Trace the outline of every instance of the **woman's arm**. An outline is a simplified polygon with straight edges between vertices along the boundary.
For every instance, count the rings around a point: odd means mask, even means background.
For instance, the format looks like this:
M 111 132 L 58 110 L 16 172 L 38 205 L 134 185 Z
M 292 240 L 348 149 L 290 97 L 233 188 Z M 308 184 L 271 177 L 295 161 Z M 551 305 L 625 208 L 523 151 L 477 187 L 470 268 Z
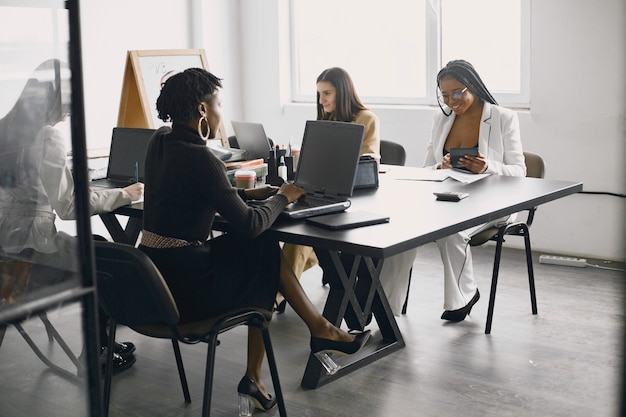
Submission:
M 503 160 L 488 159 L 487 173 L 510 176 L 526 176 L 526 168 L 522 145 L 518 116 L 514 111 L 501 108 L 500 119 L 500 131 L 494 133 L 499 135 L 499 138 L 491 138 L 491 140 L 499 140 L 502 145 L 502 152 Z
M 62 220 L 75 220 L 75 192 L 72 174 L 67 162 L 67 156 L 63 138 L 57 130 L 48 126 L 41 131 L 44 147 L 44 155 L 40 171 L 41 180 L 49 201 L 54 210 Z M 95 192 L 90 192 L 89 202 L 91 215 L 110 211 L 132 202 L 130 195 L 121 189 L 114 189 Z
M 359 124 L 365 127 L 364 135 L 360 153 L 365 154 L 369 153 L 376 154 L 380 154 L 380 125 L 378 117 L 372 112 L 368 110 L 362 110 L 357 115 L 354 121 L 355 124 Z

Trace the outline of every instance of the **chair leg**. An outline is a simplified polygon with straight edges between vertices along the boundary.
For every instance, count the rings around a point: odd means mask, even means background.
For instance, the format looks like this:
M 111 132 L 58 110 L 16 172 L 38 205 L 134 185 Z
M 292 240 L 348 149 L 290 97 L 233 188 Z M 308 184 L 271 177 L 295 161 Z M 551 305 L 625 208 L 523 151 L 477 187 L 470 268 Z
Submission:
M 276 363 L 268 328 L 266 324 L 262 329 L 262 334 L 263 338 L 268 362 L 276 397 L 279 410 L 279 415 L 282 417 L 287 417 L 287 414 L 281 387 Z
M 502 248 L 502 244 L 504 240 L 504 235 L 501 230 L 498 236 L 495 253 L 492 277 L 490 294 L 486 324 L 485 329 L 485 334 L 490 334 L 491 330 L 494 309 L 496 292 L 499 272 L 499 268 L 501 257 Z
M 214 371 L 214 366 L 218 333 L 214 332 L 209 335 L 208 343 L 204 390 L 204 395 L 202 411 L 202 417 L 209 417 L 210 413 L 212 390 L 212 386 Z
M 49 320 L 45 312 L 39 315 L 39 316 L 45 327 L 48 335 L 48 337 L 51 342 L 55 340 L 78 369 L 79 369 L 81 365 L 79 360 L 74 354 L 61 336 L 56 329 Z
M 67 346 L 55 330 L 57 340 L 65 352 L 77 367 L 77 373 L 75 374 L 55 364 L 42 352 L 23 327 L 17 322 L 13 323 L 13 324 L 20 334 L 40 360 L 50 368 L 56 372 L 70 378 L 77 378 L 78 369 L 79 365 L 79 361 Z
M 522 228 L 524 234 L 526 257 L 527 265 L 530 291 L 531 303 L 532 314 L 538 314 L 537 306 L 535 285 L 531 246 L 529 232 L 529 228 L 525 225 L 523 225 Z
M 6 330 L 8 326 L 5 324 L 0 324 L 0 345 L 1 347 L 6 331 Z
M 402 312 L 402 314 L 406 314 L 407 312 L 407 308 L 408 304 L 410 287 L 412 275 L 412 267 L 409 271 L 409 277 L 407 287 L 407 291 L 405 301 L 403 305 Z
M 191 403 L 191 400 L 187 382 L 181 354 L 180 349 L 180 345 L 176 339 L 171 339 L 174 352 L 175 356 L 181 384 L 184 396 L 185 402 L 187 403 Z

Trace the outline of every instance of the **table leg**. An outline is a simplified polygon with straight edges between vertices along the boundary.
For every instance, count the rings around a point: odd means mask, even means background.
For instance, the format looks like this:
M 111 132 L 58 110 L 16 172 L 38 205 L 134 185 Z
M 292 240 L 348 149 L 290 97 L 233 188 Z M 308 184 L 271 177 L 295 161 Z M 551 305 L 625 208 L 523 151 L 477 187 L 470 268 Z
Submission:
M 332 323 L 338 326 L 345 320 L 349 328 L 361 330 L 375 317 L 380 330 L 380 338 L 374 335 L 364 348 L 356 354 L 334 359 L 341 367 L 337 373 L 329 376 L 317 359 L 311 353 L 301 384 L 304 388 L 317 388 L 360 368 L 374 361 L 403 348 L 405 344 L 379 280 L 380 273 L 384 260 L 332 251 L 316 250 L 316 254 L 324 273 L 324 280 L 330 284 L 330 291 L 322 314 Z
M 111 213 L 103 213 L 99 215 L 111 236 L 114 242 L 130 244 L 134 246 L 136 243 L 142 228 L 142 219 L 135 217 L 128 217 L 126 228 L 122 228 L 115 214 Z

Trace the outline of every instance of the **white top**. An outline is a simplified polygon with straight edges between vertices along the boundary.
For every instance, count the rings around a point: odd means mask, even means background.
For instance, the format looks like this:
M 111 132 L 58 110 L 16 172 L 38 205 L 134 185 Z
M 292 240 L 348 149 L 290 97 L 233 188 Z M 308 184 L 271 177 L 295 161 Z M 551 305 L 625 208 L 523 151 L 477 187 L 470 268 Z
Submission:
M 0 187 L 0 245 L 6 253 L 19 253 L 22 249 L 30 248 L 42 253 L 55 253 L 57 249 L 54 239 L 57 234 L 55 223 L 56 214 L 63 220 L 75 219 L 75 194 L 72 174 L 67 162 L 67 156 L 62 135 L 51 126 L 45 126 L 40 132 L 34 144 L 23 149 L 18 158 L 19 169 L 15 187 Z M 90 191 L 89 204 L 91 215 L 114 210 L 119 207 L 131 203 L 131 196 L 121 189 Z

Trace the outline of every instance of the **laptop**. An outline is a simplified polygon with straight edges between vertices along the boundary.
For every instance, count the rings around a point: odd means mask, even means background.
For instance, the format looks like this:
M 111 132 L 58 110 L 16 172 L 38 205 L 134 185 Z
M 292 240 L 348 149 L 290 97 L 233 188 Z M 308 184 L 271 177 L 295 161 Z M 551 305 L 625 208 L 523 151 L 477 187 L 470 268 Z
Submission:
M 298 168 L 295 175 L 294 184 L 304 189 L 307 193 L 306 198 L 290 204 L 282 212 L 284 217 L 299 219 L 326 214 L 341 212 L 350 207 L 351 203 L 349 199 L 352 195 L 364 132 L 364 126 L 352 123 L 329 121 L 307 121 L 300 153 Z
M 108 163 L 107 174 L 105 178 L 93 180 L 89 187 L 110 189 L 111 188 L 122 188 L 132 184 L 138 181 L 143 183 L 145 169 L 144 162 L 149 141 L 155 131 L 154 129 L 113 127 L 113 129 Z
M 269 140 L 265 132 L 262 124 L 258 123 L 235 121 L 231 121 L 239 148 L 247 151 L 246 154 L 245 159 L 249 160 L 253 159 L 268 158 L 270 148 L 271 148 Z

